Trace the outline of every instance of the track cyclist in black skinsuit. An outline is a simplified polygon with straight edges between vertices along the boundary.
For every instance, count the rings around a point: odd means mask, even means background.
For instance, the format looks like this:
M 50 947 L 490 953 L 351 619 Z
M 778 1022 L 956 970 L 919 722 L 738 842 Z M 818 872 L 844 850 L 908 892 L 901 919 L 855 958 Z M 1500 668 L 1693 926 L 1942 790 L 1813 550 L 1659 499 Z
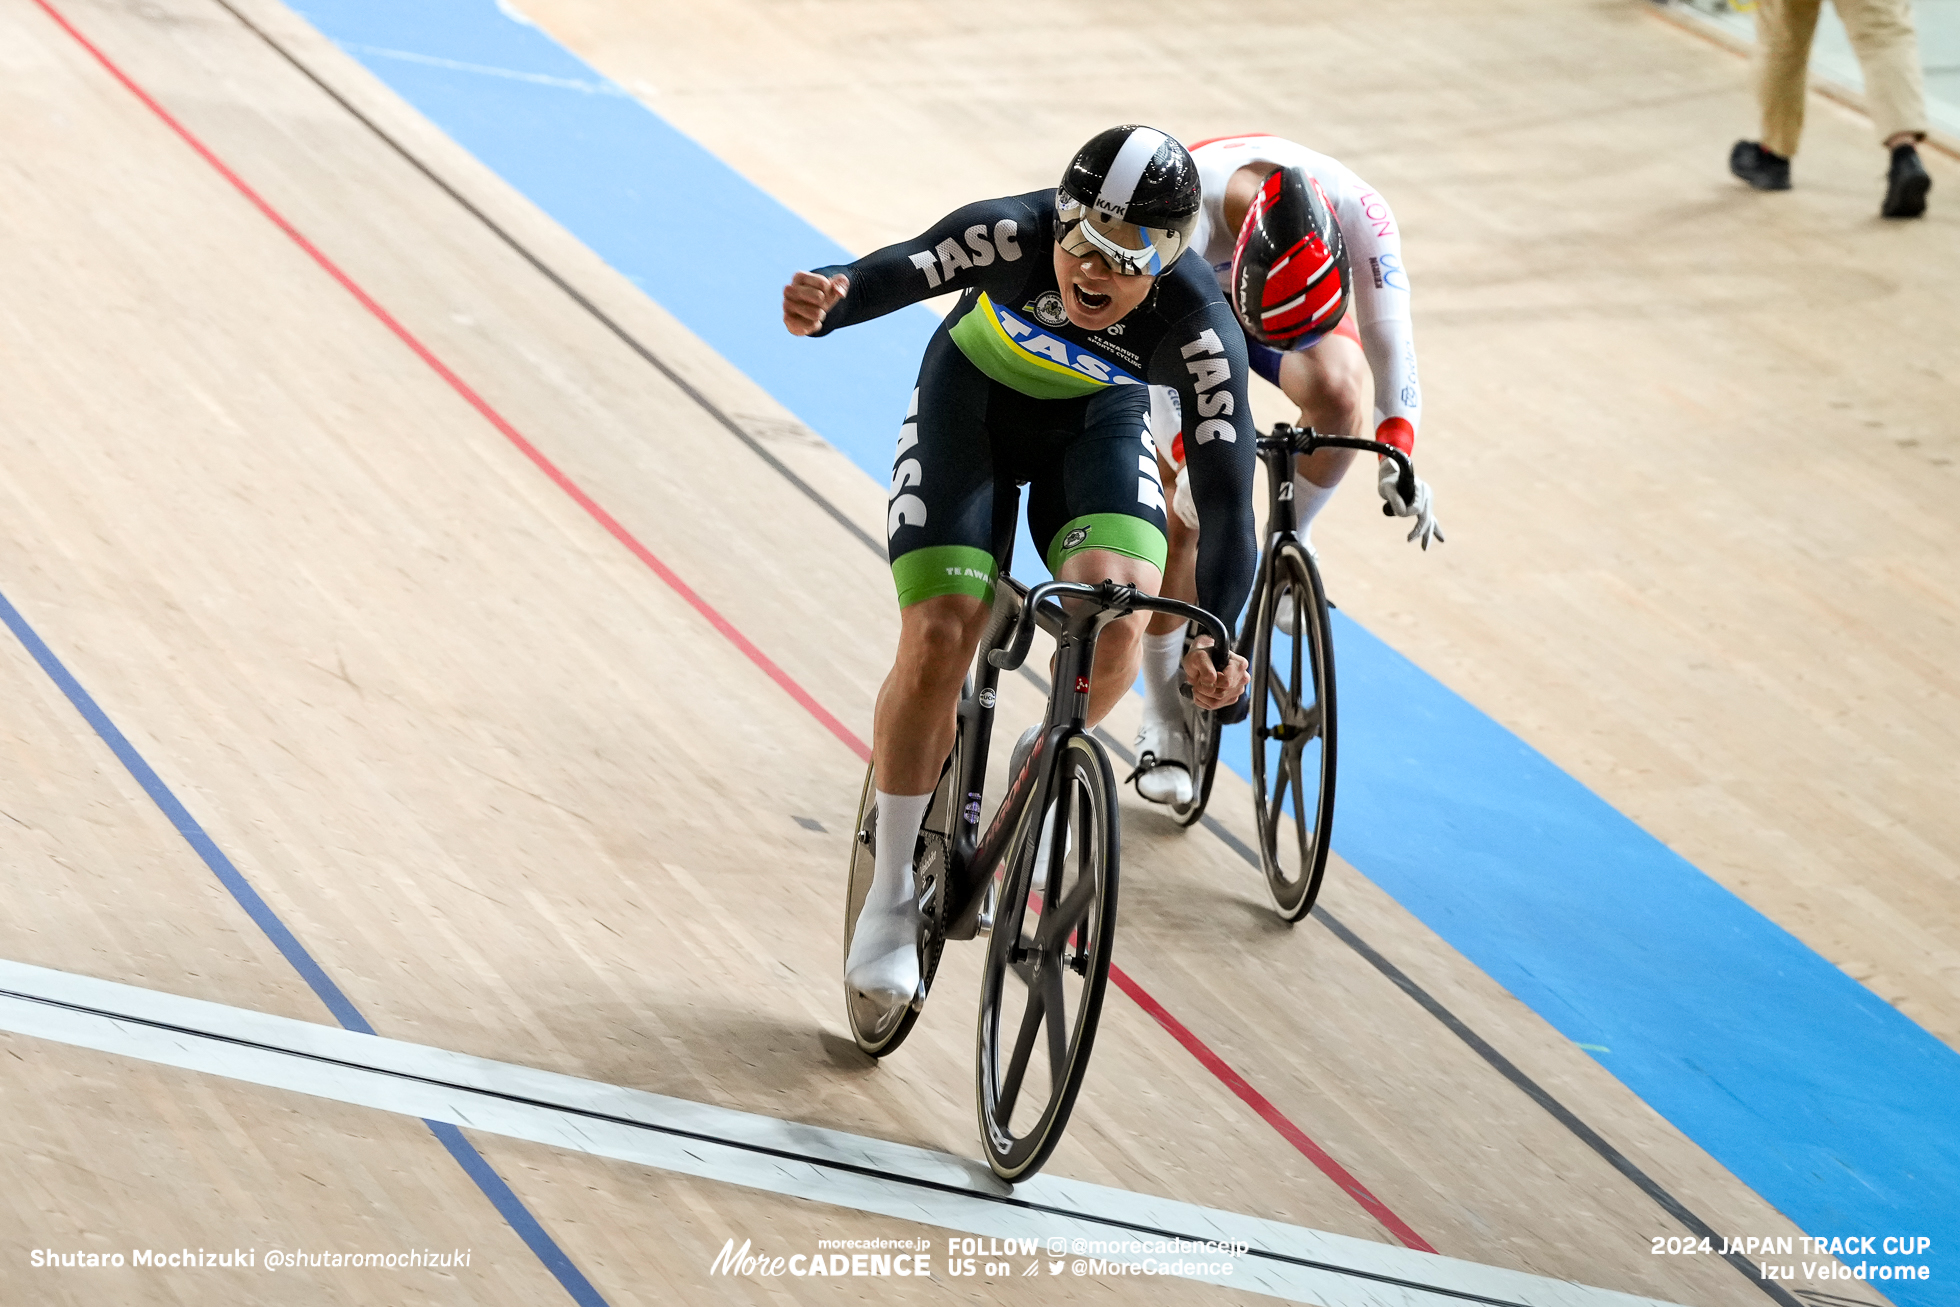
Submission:
M 1166 509 L 1149 422 L 1151 385 L 1175 387 L 1192 428 L 1185 434 L 1186 468 L 1204 525 L 1197 563 L 1198 603 L 1232 626 L 1257 568 L 1250 486 L 1256 458 L 1243 334 L 1203 259 L 1181 259 L 1200 210 L 1200 186 L 1192 158 L 1174 139 L 1147 127 L 1124 126 L 1098 134 L 1074 157 L 1058 189 L 971 203 L 924 233 L 844 266 L 797 273 L 784 291 L 784 323 L 794 335 L 817 336 L 944 293 L 961 296 L 929 342 L 897 447 L 887 520 L 888 544 L 901 611 L 900 645 L 877 702 L 873 742 L 879 788 L 874 875 L 846 961 L 847 984 L 877 1004 L 908 1003 L 919 985 L 912 850 L 955 730 L 954 707 L 990 610 L 997 518 L 1015 481 L 1029 482 L 1029 531 L 1058 580 L 1122 582 L 1156 594 L 1166 557 Z M 1099 639 L 1087 719 L 1098 722 L 1135 680 L 1145 613 L 1109 625 Z M 1183 667 L 1200 705 L 1220 708 L 1239 700 L 1247 664 L 1235 654 L 1222 672 L 1195 650 Z

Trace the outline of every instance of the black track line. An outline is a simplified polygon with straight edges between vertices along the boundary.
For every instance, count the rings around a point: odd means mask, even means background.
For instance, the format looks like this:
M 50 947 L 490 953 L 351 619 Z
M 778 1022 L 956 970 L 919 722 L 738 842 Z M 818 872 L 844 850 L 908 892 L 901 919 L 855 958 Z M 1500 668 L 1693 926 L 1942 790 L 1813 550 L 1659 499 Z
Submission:
M 226 0 L 212 0 L 595 319 L 774 470 L 883 561 L 886 549 L 831 501 L 783 463 L 725 411 L 282 45 Z M 1487 1042 L 1416 982 L 1321 906 L 1310 915 L 1440 1023 L 1495 1070 L 1693 1234 L 1721 1245 L 1721 1235 Z M 1732 1252 L 1724 1258 L 1781 1307 L 1806 1306 L 1774 1281 L 1766 1280 L 1753 1260 Z M 1258 855 L 1209 814 L 1201 823 L 1256 870 L 1261 868 Z M 1099 727 L 1096 736 L 1122 759 L 1133 766 L 1134 755 Z M 1024 672 L 1046 692 L 1046 679 L 1024 668 Z
M 1693 1234 L 1721 1247 L 1726 1240 L 1701 1218 L 1508 1059 L 1426 990 L 1323 906 L 1316 904 L 1310 916 L 1413 1000 L 1494 1069 Z M 1764 1278 L 1755 1262 L 1740 1253 L 1725 1253 L 1722 1257 L 1783 1307 L 1806 1307 L 1776 1282 Z M 1259 855 L 1208 812 L 1201 817 L 1201 824 L 1256 871 L 1263 873 Z M 1097 728 L 1097 737 L 1128 764 L 1135 764 L 1133 755 L 1105 731 Z

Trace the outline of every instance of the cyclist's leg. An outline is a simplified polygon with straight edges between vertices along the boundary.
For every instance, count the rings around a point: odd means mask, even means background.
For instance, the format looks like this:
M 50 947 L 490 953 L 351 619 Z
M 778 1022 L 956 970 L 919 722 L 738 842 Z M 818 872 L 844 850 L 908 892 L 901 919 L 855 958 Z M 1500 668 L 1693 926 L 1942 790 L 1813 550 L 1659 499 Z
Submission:
M 1199 527 L 1190 523 L 1176 510 L 1167 513 L 1167 557 L 1160 595 L 1196 604 L 1196 567 Z M 1159 475 L 1166 490 L 1167 502 L 1173 497 L 1183 472 L 1182 464 L 1173 461 L 1166 452 L 1159 450 Z M 1161 614 L 1153 616 L 1149 629 L 1153 632 L 1183 629 L 1184 623 L 1175 617 Z
M 1301 422 L 1325 434 L 1369 438 L 1373 393 L 1372 376 L 1350 314 L 1335 331 L 1306 349 L 1290 351 L 1278 357 L 1278 383 L 1281 389 L 1300 410 Z M 1357 451 L 1327 448 L 1296 462 L 1295 491 L 1301 536 L 1306 537 L 1310 524 L 1352 463 Z
M 1133 776 L 1140 796 L 1155 803 L 1184 804 L 1190 801 L 1194 763 L 1188 743 L 1177 734 L 1184 727 L 1185 713 L 1179 690 L 1186 623 L 1170 614 L 1151 614 L 1141 642 L 1138 682 L 1144 701 L 1135 747 L 1138 763 Z M 1167 563 L 1159 594 L 1196 604 L 1197 530 L 1174 511 L 1167 514 Z M 1160 473 L 1167 487 L 1175 487 L 1178 468 L 1160 454 Z
M 1300 410 L 1300 422 L 1324 433 L 1367 438 L 1372 405 L 1372 376 L 1351 314 L 1330 335 L 1304 349 L 1282 352 L 1247 339 L 1248 357 L 1255 371 L 1280 388 Z M 1166 614 L 1152 617 L 1142 651 L 1145 707 L 1138 752 L 1161 753 L 1155 746 L 1162 740 L 1175 747 L 1168 734 L 1183 716 L 1176 695 L 1184 623 Z M 1299 532 L 1311 550 L 1309 529 L 1350 465 L 1356 451 L 1329 448 L 1296 462 L 1294 500 Z M 1189 525 L 1174 511 L 1169 515 L 1168 548 L 1162 594 L 1190 602 L 1196 602 L 1195 567 L 1201 525 Z M 1139 779 L 1139 793 L 1158 802 L 1180 801 L 1181 779 L 1172 775 L 1154 779 L 1148 769 Z M 1181 478 L 1183 470 L 1162 459 L 1165 471 Z M 1176 494 L 1175 482 L 1167 477 L 1165 484 Z
M 897 794 L 931 791 L 953 739 L 953 712 L 974 648 L 986 622 L 997 565 L 993 554 L 996 466 L 987 422 L 995 387 L 942 332 L 930 341 L 895 456 L 887 523 L 888 547 L 901 615 L 900 639 L 891 669 L 878 696 L 872 743 L 882 786 Z
M 1139 640 L 1137 680 L 1145 700 L 1135 747 L 1138 769 L 1131 774 L 1141 796 L 1157 804 L 1189 802 L 1192 769 L 1188 742 L 1179 738 L 1185 716 L 1178 692 L 1185 624 L 1173 615 L 1151 614 Z M 1196 531 L 1176 511 L 1166 511 L 1167 559 L 1158 594 L 1196 603 Z M 1175 392 L 1152 386 L 1151 429 L 1161 485 L 1166 488 L 1167 505 L 1179 473 L 1181 441 Z
M 916 600 L 901 609 L 899 641 L 892 666 L 879 691 L 874 717 L 873 752 L 879 766 L 879 787 L 895 793 L 926 793 L 932 789 L 953 742 L 958 695 L 990 611 L 988 601 L 962 592 Z
M 1096 583 L 1108 578 L 1154 595 L 1160 590 L 1166 553 L 1166 505 L 1153 448 L 1146 431 L 1149 398 L 1143 387 L 1114 387 L 1091 396 L 1082 409 L 1081 430 L 1061 448 L 1053 466 L 1033 481 L 1028 513 L 1031 536 L 1043 546 L 1048 567 L 1058 579 Z M 1091 725 L 1100 721 L 1134 682 L 1147 615 L 1140 613 L 1108 624 L 1099 636 L 1087 715 Z
M 1300 409 L 1300 422 L 1323 433 L 1368 438 L 1373 395 L 1372 376 L 1352 316 L 1347 316 L 1332 334 L 1304 349 L 1281 352 L 1247 339 L 1248 355 L 1254 370 L 1278 387 Z M 1303 538 L 1351 463 L 1356 450 L 1328 449 L 1296 462 L 1295 505 Z M 1188 526 L 1175 511 L 1170 515 L 1169 546 L 1163 594 L 1195 603 L 1195 566 L 1199 527 Z M 1182 629 L 1176 619 L 1160 615 L 1152 620 L 1151 633 L 1156 636 Z M 1166 466 L 1165 470 L 1181 477 L 1183 469 Z M 1176 494 L 1172 478 L 1164 482 Z
M 954 737 L 954 711 L 962 682 L 986 619 L 994 579 L 993 538 L 994 468 L 986 427 L 990 384 L 940 332 L 930 342 L 896 451 L 887 524 L 890 556 L 901 609 L 900 638 L 893 665 L 878 695 L 873 734 L 878 832 L 872 882 L 854 930 L 846 965 L 847 983 L 868 996 L 890 1002 L 909 1001 L 919 982 L 912 854 L 929 800 Z

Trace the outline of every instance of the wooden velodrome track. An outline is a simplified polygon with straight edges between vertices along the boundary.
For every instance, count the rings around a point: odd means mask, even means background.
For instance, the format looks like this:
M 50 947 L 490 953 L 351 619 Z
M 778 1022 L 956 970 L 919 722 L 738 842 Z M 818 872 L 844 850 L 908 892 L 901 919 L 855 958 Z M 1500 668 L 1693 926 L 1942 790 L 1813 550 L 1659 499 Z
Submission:
M 322 1004 L 291 959 L 310 956 L 373 1030 L 392 1039 L 953 1154 L 971 1155 L 973 949 L 958 950 L 903 1055 L 874 1069 L 848 1043 L 837 994 L 839 884 L 872 703 L 896 624 L 885 566 L 713 415 L 729 413 L 774 460 L 877 539 L 881 489 L 290 10 L 254 0 L 239 10 L 694 388 L 680 389 L 214 0 L 9 0 L 1 6 L 0 593 L 35 640 L 0 640 L 0 959 L 318 1024 Z M 1142 118 L 1192 139 L 1258 126 L 1343 156 L 1395 200 L 1411 252 L 1430 411 L 1422 451 L 1451 543 L 1426 555 L 1402 546 L 1361 485 L 1344 492 L 1315 533 L 1340 605 L 1728 887 L 1950 1045 L 1960 1041 L 1960 853 L 1952 350 L 1960 264 L 1949 208 L 1960 174 L 1937 155 L 1931 218 L 1883 226 L 1867 123 L 1816 102 L 1799 192 L 1765 203 L 1722 178 L 1721 156 L 1749 122 L 1742 64 L 1629 5 L 1332 5 L 1304 27 L 1280 4 L 1176 11 L 1076 2 L 1029 15 L 882 4 L 661 6 L 529 0 L 529 18 L 850 249 L 896 240 L 964 199 L 1045 185 L 1075 144 L 1107 123 Z M 1682 1303 L 1762 1304 L 1766 1290 L 1717 1257 L 1653 1257 L 1650 1239 L 1684 1231 L 1655 1190 L 1718 1231 L 1793 1236 L 1799 1229 L 1367 880 L 1337 862 L 1323 898 L 1359 950 L 1325 925 L 1280 928 L 1230 843 L 1128 807 L 1120 962 L 1130 979 L 1353 1176 L 1347 1190 L 1131 999 L 1111 994 L 1088 1088 L 1050 1174 L 1368 1240 L 1416 1239 L 1448 1257 Z M 19 1033 L 2 1035 L 0 1302 L 557 1302 L 567 1290 L 466 1161 L 479 1155 L 603 1302 L 1242 1299 L 1174 1280 L 949 1278 L 939 1227 L 480 1130 L 444 1133 L 404 1115 Z M 467 1268 L 185 1272 L 32 1269 L 28 1250 L 470 1248 Z M 807 1253 L 823 1238 L 934 1237 L 934 1280 L 766 1280 L 709 1274 L 726 1238 Z M 217 877 L 213 847 L 293 933 L 284 953 Z M 155 774 L 147 787 L 48 668 L 55 659 Z M 1649 1180 L 1643 1190 L 1518 1084 L 1538 1085 Z M 1227 831 L 1249 835 L 1244 785 L 1223 773 L 1212 808 Z M 1410 993 L 1422 992 L 1515 1068 L 1506 1076 Z M 1037 691 L 1011 682 L 1007 720 L 1035 716 Z M 1872 1287 L 1836 1280 L 1809 1289 L 1872 1303 Z

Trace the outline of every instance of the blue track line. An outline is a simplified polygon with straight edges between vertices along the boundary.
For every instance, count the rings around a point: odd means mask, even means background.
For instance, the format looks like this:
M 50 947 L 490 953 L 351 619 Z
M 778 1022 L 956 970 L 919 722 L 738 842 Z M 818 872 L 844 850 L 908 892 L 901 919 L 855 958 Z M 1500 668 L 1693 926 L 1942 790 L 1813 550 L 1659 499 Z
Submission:
M 1593 1056 L 1718 1160 L 1810 1233 L 1932 1236 L 1935 1281 L 1882 1285 L 1897 1303 L 1929 1307 L 1951 1299 L 1934 1285 L 1960 1274 L 1960 1056 L 1635 825 L 1512 734 L 1343 615 L 1336 622 L 1342 719 L 1337 850 L 1435 931 Z M 765 388 L 881 484 L 932 316 L 918 308 L 815 342 L 790 338 L 777 321 L 780 288 L 790 271 L 848 258 L 838 245 L 633 99 L 588 89 L 613 84 L 498 0 L 293 0 L 299 11 L 397 93 Z
M 370 1035 L 377 1032 L 286 926 L 14 606 L 0 592 L 0 618 L 223 885 L 345 1029 Z M 607 1307 L 605 1301 L 498 1174 L 453 1124 L 424 1120 L 431 1131 L 580 1307 Z

